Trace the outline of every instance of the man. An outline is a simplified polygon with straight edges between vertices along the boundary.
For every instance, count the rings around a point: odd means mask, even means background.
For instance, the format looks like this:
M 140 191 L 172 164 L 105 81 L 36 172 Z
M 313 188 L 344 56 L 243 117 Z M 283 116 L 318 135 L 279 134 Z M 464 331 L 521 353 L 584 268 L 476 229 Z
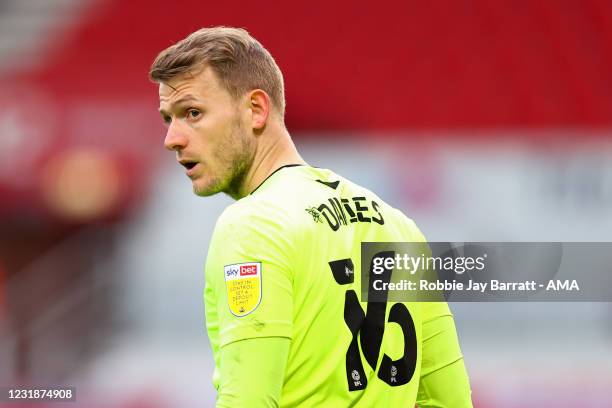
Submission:
M 369 191 L 325 169 L 311 167 L 300 157 L 284 124 L 285 99 L 282 74 L 268 51 L 243 29 L 218 27 L 202 29 L 160 53 L 151 67 L 150 78 L 159 84 L 160 112 L 168 127 L 164 147 L 175 152 L 178 163 L 185 167 L 196 195 L 205 196 L 223 192 L 238 200 L 224 211 L 216 224 L 206 263 L 204 296 L 207 328 L 215 360 L 214 384 L 218 392 L 217 407 L 412 407 L 416 402 L 422 407 L 471 407 L 469 387 L 451 313 L 445 303 L 370 304 L 359 302 L 356 294 L 360 287 L 360 243 L 364 241 L 425 241 L 413 222 Z M 410 324 L 410 337 L 398 330 L 389 313 L 397 304 Z

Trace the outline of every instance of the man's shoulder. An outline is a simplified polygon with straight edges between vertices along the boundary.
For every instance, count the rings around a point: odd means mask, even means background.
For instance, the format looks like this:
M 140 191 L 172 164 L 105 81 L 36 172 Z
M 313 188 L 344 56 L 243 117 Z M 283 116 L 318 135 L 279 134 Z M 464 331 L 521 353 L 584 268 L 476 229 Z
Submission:
M 332 194 L 337 193 L 338 182 L 345 180 L 331 171 L 307 166 L 292 166 L 281 169 L 270 176 L 251 194 L 246 196 L 226 207 L 218 219 L 215 230 L 217 232 L 240 227 L 257 232 L 276 230 L 287 233 L 293 230 L 302 231 L 311 227 L 312 217 L 309 211 L 313 206 L 323 202 Z
M 217 229 L 242 227 L 257 232 L 270 232 L 274 230 L 288 232 L 295 229 L 301 232 L 314 228 L 325 219 L 340 222 L 352 223 L 361 220 L 374 220 L 380 224 L 388 222 L 396 229 L 401 229 L 405 231 L 404 235 L 411 236 L 416 227 L 413 221 L 401 211 L 391 206 L 380 198 L 376 193 L 345 178 L 330 170 L 305 166 L 284 169 L 272 175 L 253 193 L 233 203 L 224 210 L 217 223 Z
M 226 207 L 219 217 L 215 229 L 216 231 L 229 229 L 234 230 L 237 228 L 258 233 L 270 233 L 275 230 L 278 231 L 282 230 L 286 231 L 301 222 L 299 214 L 296 210 L 298 204 L 290 197 L 268 191 L 266 194 L 250 195 L 243 198 Z
M 324 195 L 323 189 L 331 190 L 331 186 L 325 185 L 326 179 L 318 180 L 318 175 L 324 170 L 305 166 L 291 166 L 275 172 L 271 175 L 251 194 L 240 199 L 226 208 L 219 219 L 225 222 L 232 220 L 256 221 L 268 219 L 287 221 L 296 221 L 297 215 L 302 213 L 312 199 Z
M 224 209 L 218 219 L 216 229 L 227 227 L 234 225 L 250 225 L 262 221 L 262 211 L 265 215 L 265 204 L 259 200 L 253 200 L 251 196 L 248 196 L 231 204 Z

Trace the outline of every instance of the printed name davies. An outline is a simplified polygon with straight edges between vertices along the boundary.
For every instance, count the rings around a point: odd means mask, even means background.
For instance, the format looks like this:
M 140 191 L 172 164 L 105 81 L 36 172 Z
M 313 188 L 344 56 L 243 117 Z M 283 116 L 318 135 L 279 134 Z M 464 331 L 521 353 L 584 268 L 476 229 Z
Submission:
M 429 291 L 439 291 L 443 290 L 450 291 L 477 291 L 481 292 L 492 291 L 536 291 L 542 289 L 549 291 L 580 291 L 580 288 L 576 280 L 549 280 L 547 284 L 541 283 L 534 281 L 512 282 L 504 282 L 497 280 L 492 280 L 489 282 L 477 282 L 469 279 L 467 287 L 462 282 L 452 281 L 437 281 L 420 280 L 417 288 L 417 283 L 413 281 L 403 280 L 396 282 L 391 282 L 387 283 L 380 280 L 373 280 L 373 288 L 378 291 L 412 291 L 416 290 Z

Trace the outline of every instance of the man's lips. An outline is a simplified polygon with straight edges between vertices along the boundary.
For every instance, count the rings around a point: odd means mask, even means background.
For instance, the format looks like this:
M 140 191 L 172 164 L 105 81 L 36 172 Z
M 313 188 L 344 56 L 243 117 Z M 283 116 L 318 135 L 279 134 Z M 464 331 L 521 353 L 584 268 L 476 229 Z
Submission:
M 198 170 L 200 166 L 200 164 L 198 163 L 196 163 L 192 166 L 194 167 L 189 168 L 186 172 L 187 176 L 190 177 L 194 176 L 195 174 Z
M 186 174 L 191 177 L 197 170 L 200 164 L 198 161 L 183 159 L 185 160 L 179 160 L 180 164 L 187 169 Z

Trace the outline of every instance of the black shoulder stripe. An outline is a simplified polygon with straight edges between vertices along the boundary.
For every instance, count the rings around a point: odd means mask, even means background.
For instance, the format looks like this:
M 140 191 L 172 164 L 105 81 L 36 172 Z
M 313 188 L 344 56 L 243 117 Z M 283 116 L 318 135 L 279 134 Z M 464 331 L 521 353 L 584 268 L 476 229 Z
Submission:
M 332 182 L 328 182 L 321 180 L 317 179 L 316 181 L 329 187 L 335 190 L 338 186 L 340 181 L 339 180 Z

